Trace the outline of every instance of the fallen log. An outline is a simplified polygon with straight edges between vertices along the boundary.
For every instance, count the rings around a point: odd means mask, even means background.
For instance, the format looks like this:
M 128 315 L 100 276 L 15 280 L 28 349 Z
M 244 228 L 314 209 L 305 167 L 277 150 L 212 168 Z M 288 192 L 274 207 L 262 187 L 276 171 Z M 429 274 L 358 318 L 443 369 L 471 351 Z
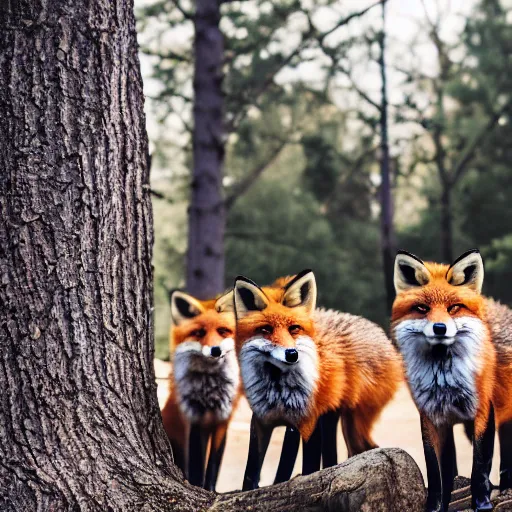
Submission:
M 299 476 L 287 482 L 243 493 L 237 492 L 218 495 L 209 509 L 212 512 L 270 511 L 274 512 L 297 511 L 353 512 L 358 511 L 394 511 L 423 512 L 426 498 L 424 483 L 420 470 L 410 455 L 398 448 L 384 448 L 372 450 L 351 458 L 339 465 L 307 476 Z

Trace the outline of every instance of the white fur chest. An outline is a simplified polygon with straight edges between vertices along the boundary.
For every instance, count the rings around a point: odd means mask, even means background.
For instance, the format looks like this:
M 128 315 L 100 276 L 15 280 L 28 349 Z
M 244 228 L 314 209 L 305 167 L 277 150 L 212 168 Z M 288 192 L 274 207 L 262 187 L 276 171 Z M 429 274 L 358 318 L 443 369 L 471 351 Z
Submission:
M 310 409 L 313 395 L 318 379 L 318 357 L 315 344 L 312 339 L 306 336 L 302 336 L 296 339 L 296 349 L 299 355 L 297 362 L 293 364 L 287 364 L 283 358 L 284 349 L 275 345 L 263 338 L 253 338 L 245 342 L 240 352 L 240 368 L 247 398 L 254 414 L 266 423 L 285 424 L 295 426 L 306 416 Z
M 441 342 L 434 347 L 424 334 L 426 324 L 426 320 L 406 320 L 395 326 L 395 336 L 404 360 L 409 386 L 418 409 L 425 414 L 436 424 L 453 423 L 475 418 L 478 406 L 478 394 L 476 386 L 476 378 L 479 373 L 482 345 L 485 334 L 485 328 L 481 321 L 472 317 L 460 317 L 455 320 L 457 331 L 450 343 L 443 346 Z
M 234 342 L 230 337 L 221 342 L 222 355 L 218 357 L 207 356 L 207 351 L 197 342 L 185 342 L 179 345 L 176 350 L 173 363 L 174 380 L 177 388 L 178 401 L 181 411 L 191 423 L 215 423 L 227 420 L 232 413 L 233 401 L 237 394 L 240 380 L 239 369 L 234 348 Z

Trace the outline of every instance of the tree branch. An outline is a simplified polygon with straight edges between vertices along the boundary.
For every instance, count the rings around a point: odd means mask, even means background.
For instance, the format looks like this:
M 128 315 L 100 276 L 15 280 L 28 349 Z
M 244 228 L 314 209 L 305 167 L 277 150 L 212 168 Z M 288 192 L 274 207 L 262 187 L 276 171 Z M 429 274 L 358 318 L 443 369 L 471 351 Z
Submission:
M 143 53 L 150 56 L 158 57 L 161 59 L 168 59 L 177 61 L 182 62 L 191 63 L 192 59 L 186 56 L 178 54 L 170 50 L 168 50 L 164 53 L 154 50 L 150 49 L 150 48 L 146 46 L 139 48 Z
M 493 130 L 501 117 L 512 105 L 512 101 L 507 101 L 501 109 L 494 113 L 488 121 L 465 148 L 459 161 L 454 168 L 452 179 L 452 184 L 457 183 L 459 179 L 463 176 L 467 169 L 468 164 L 471 161 L 480 145 L 483 143 Z
M 170 204 L 175 204 L 175 202 L 172 198 L 161 192 L 160 192 L 148 187 L 151 195 L 155 197 L 163 200 Z
M 194 21 L 195 18 L 194 14 L 187 11 L 180 5 L 179 0 L 171 0 L 171 3 L 175 5 L 175 6 L 181 13 L 185 18 L 189 20 Z
M 306 47 L 310 40 L 315 39 L 322 45 L 325 38 L 341 27 L 347 24 L 354 19 L 362 16 L 376 6 L 381 5 L 381 0 L 364 9 L 353 13 L 338 21 L 336 25 L 329 30 L 319 33 L 313 25 L 308 15 L 309 25 L 308 30 L 302 33 L 301 39 L 296 48 L 289 53 L 269 74 L 261 86 L 255 91 L 246 93 L 246 97 L 251 98 L 253 105 L 258 99 L 268 88 L 273 82 L 276 75 L 296 56 Z M 241 106 L 240 112 L 234 115 L 232 120 L 228 125 L 228 132 L 233 132 L 236 128 L 245 117 L 249 105 L 247 103 Z
M 243 179 L 238 183 L 233 186 L 233 190 L 230 195 L 224 201 L 226 211 L 229 211 L 233 206 L 237 199 L 247 192 L 257 179 L 266 169 L 272 165 L 288 142 L 287 140 L 283 140 L 276 148 L 267 161 L 254 169 Z
M 375 7 L 387 2 L 387 0 L 383 0 L 383 2 L 380 0 L 362 10 L 352 13 L 348 16 L 340 20 L 335 26 L 328 30 L 324 32 L 319 36 L 319 40 L 323 41 L 326 37 L 330 35 L 334 32 L 339 28 L 349 23 L 352 19 L 361 17 Z

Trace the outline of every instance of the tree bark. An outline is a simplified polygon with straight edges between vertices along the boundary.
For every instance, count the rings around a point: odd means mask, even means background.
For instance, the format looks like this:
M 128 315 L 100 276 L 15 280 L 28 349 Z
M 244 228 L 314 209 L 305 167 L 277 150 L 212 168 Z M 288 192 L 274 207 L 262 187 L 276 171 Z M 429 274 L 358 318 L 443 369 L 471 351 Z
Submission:
M 394 449 L 374 451 L 339 467 L 275 487 L 221 497 L 188 484 L 174 464 L 158 407 L 153 367 L 152 286 L 151 250 L 153 238 L 142 90 L 132 0 L 59 1 L 33 0 L 4 6 L 0 26 L 0 120 L 0 284 L 0 511 L 179 511 L 271 509 L 274 502 L 283 510 L 297 510 L 297 496 L 312 510 L 350 510 L 352 495 L 368 503 L 374 492 L 399 505 L 388 510 L 422 510 L 423 484 L 419 470 L 407 453 Z
M 189 208 L 189 221 L 186 287 L 188 292 L 201 299 L 210 298 L 224 291 L 224 238 L 226 218 L 225 206 L 222 194 L 222 176 L 224 155 L 223 102 L 222 84 L 223 74 L 222 70 L 224 49 L 223 38 L 219 27 L 220 19 L 220 0 L 197 0 L 194 21 L 195 28 L 194 109 L 193 154 L 193 172 L 191 188 L 191 200 Z
M 151 504 L 151 510 L 170 510 L 169 499 L 180 500 L 184 511 L 211 501 L 211 496 L 184 484 L 171 456 L 158 408 L 153 367 L 152 285 L 151 251 L 153 239 L 142 84 L 138 59 L 133 9 L 131 0 L 98 0 L 87 2 L 35 0 L 3 4 L 0 22 L 0 148 L 0 458 L 0 509 L 21 511 L 52 510 L 143 510 L 144 504 Z
M 393 277 L 395 252 L 396 253 L 393 220 L 393 203 L 390 171 L 391 173 L 388 134 L 388 107 L 387 86 L 385 56 L 385 41 L 386 31 L 385 18 L 386 0 L 381 0 L 382 8 L 382 30 L 379 40 L 380 51 L 379 62 L 381 77 L 381 95 L 380 116 L 381 144 L 381 184 L 380 189 L 381 201 L 381 249 L 385 282 L 386 293 L 388 310 L 391 310 L 395 296 L 395 290 Z

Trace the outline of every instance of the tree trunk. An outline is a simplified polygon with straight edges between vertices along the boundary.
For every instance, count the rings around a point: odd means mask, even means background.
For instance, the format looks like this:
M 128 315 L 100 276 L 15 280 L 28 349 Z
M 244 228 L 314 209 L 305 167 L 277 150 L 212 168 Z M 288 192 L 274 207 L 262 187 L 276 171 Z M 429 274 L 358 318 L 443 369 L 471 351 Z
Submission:
M 390 171 L 390 161 L 388 135 L 388 110 L 387 87 L 385 57 L 385 41 L 386 31 L 385 18 L 386 0 L 382 0 L 382 32 L 379 38 L 380 51 L 379 62 L 381 77 L 381 96 L 380 117 L 381 139 L 381 185 L 380 189 L 381 201 L 381 249 L 383 265 L 388 310 L 390 311 L 395 297 L 395 292 L 393 276 L 394 271 L 395 245 L 393 219 L 393 204 Z
M 275 502 L 281 510 L 297 510 L 296 495 L 312 510 L 348 510 L 353 494 L 368 504 L 379 496 L 399 506 L 388 510 L 422 510 L 423 484 L 418 468 L 407 454 L 395 448 L 371 452 L 342 466 L 275 487 L 222 497 L 189 485 L 174 465 L 158 408 L 153 367 L 152 288 L 151 248 L 153 235 L 147 164 L 147 139 L 144 127 L 143 97 L 131 0 L 92 0 L 86 4 L 70 0 L 51 3 L 39 0 L 5 6 L 0 24 L 0 118 L 3 124 L 0 133 L 0 398 L 0 511 L 151 511 L 248 510 L 270 510 Z
M 219 28 L 220 18 L 220 0 L 197 0 L 194 19 L 195 29 L 194 112 L 193 157 L 194 162 L 191 189 L 191 202 L 189 208 L 189 225 L 187 263 L 187 291 L 193 295 L 202 299 L 211 298 L 224 290 L 224 239 L 226 215 L 222 192 L 222 172 L 224 155 L 223 104 L 222 84 L 223 38 Z
M 212 500 L 210 495 L 185 485 L 173 463 L 158 408 L 153 367 L 152 286 L 151 252 L 153 239 L 142 84 L 138 59 L 133 9 L 131 0 L 59 1 L 36 0 L 4 4 L 0 26 L 0 148 L 0 458 L 0 509 L 21 511 L 52 510 L 142 510 L 145 503 L 153 510 L 170 510 L 168 499 L 180 500 L 185 511 Z
M 441 235 L 441 249 L 443 261 L 450 264 L 453 260 L 453 220 L 452 213 L 451 194 L 452 188 L 450 183 L 441 181 L 442 190 L 441 201 L 441 223 L 440 227 Z

